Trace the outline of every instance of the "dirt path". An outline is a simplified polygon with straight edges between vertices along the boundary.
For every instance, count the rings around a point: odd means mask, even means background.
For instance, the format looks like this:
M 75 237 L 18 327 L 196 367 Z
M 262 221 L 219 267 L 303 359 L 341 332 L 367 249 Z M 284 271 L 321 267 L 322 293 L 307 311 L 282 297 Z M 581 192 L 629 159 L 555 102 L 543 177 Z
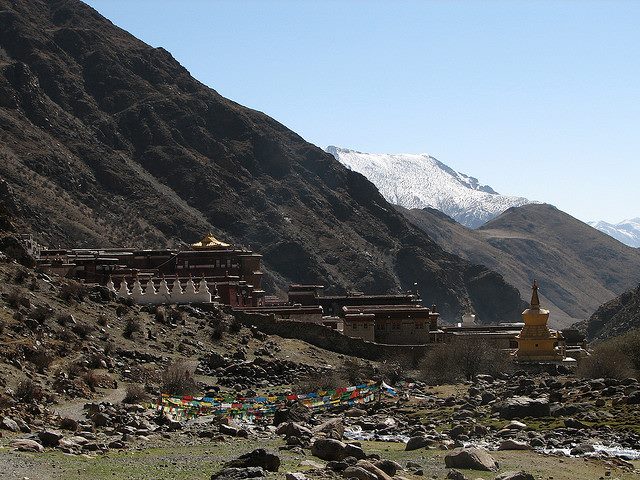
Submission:
M 59 404 L 55 406 L 54 411 L 62 417 L 71 418 L 75 420 L 79 420 L 84 419 L 84 406 L 86 403 L 93 402 L 97 403 L 102 402 L 120 403 L 125 398 L 127 384 L 119 384 L 118 389 L 96 389 L 96 396 L 92 399 L 76 399 Z

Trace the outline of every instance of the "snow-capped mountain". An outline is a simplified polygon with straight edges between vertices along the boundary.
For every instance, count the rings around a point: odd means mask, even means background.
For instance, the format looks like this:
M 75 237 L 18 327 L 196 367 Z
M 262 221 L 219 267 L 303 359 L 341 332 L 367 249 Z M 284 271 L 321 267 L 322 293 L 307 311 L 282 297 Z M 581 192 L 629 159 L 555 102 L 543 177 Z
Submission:
M 640 218 L 633 218 L 616 224 L 612 224 L 604 221 L 593 222 L 589 222 L 589 225 L 611 236 L 621 242 L 631 247 L 640 248 Z
M 455 171 L 435 158 L 425 154 L 376 154 L 359 152 L 329 145 L 325 150 L 347 167 L 362 174 L 374 183 L 384 197 L 391 203 L 407 208 L 421 208 L 430 207 L 441 211 L 467 227 L 476 228 L 497 216 L 508 208 L 536 202 L 530 201 L 526 198 L 500 195 L 487 185 L 481 185 L 476 178 Z

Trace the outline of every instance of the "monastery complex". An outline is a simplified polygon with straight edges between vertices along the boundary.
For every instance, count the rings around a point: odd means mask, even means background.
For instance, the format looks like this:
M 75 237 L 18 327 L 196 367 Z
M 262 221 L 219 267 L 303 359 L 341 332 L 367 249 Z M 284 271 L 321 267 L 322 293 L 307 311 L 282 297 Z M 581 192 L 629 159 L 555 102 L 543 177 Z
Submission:
M 185 250 L 85 249 L 56 250 L 39 247 L 28 235 L 23 238 L 42 270 L 83 282 L 104 285 L 117 297 L 146 305 L 179 304 L 218 304 L 244 314 L 272 316 L 273 321 L 291 321 L 312 323 L 341 332 L 346 336 L 380 344 L 395 345 L 417 345 L 459 342 L 481 339 L 511 353 L 517 362 L 567 362 L 564 334 L 548 329 L 549 311 L 540 307 L 537 282 L 533 284 L 531 304 L 522 314 L 521 322 L 484 325 L 475 322 L 475 315 L 468 312 L 457 325 L 441 324 L 436 305 L 424 306 L 417 291 L 394 294 L 373 294 L 350 293 L 342 295 L 325 295 L 323 285 L 290 284 L 286 299 L 267 295 L 262 288 L 262 256 L 250 250 L 225 243 L 209 234 Z

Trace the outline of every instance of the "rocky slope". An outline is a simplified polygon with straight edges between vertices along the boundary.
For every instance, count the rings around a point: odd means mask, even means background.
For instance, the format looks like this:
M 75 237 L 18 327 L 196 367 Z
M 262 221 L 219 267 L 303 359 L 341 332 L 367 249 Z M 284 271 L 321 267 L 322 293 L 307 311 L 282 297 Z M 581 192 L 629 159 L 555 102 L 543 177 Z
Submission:
M 637 288 L 630 290 L 600 306 L 588 320 L 580 325 L 586 333 L 589 340 L 602 340 L 620 335 L 634 329 L 640 328 L 640 285 Z
M 416 281 L 426 302 L 437 302 L 445 318 L 454 318 L 470 304 L 488 321 L 516 316 L 522 303 L 517 291 L 495 273 L 446 253 L 399 215 L 364 177 L 345 168 L 332 157 L 266 115 L 238 105 L 198 82 L 164 49 L 150 47 L 114 25 L 87 6 L 75 0 L 21 1 L 0 0 L 0 165 L 2 209 L 14 215 L 17 230 L 34 232 L 47 245 L 159 247 L 194 240 L 209 230 L 229 241 L 247 245 L 264 255 L 268 289 L 282 288 L 287 282 L 322 282 L 331 290 L 394 291 L 409 288 Z
M 510 209 L 477 230 L 468 229 L 439 212 L 431 209 L 402 210 L 408 219 L 424 231 L 442 247 L 473 262 L 485 265 L 501 273 L 507 281 L 519 288 L 524 299 L 530 294 L 531 281 L 538 279 L 542 301 L 551 311 L 550 323 L 557 327 L 565 327 L 579 320 L 585 320 L 604 302 L 636 285 L 640 280 L 640 251 L 628 247 L 550 205 L 542 204 L 532 204 Z
M 602 221 L 594 222 L 589 222 L 590 225 L 599 230 L 611 236 L 621 242 L 631 247 L 640 248 L 640 218 L 633 218 L 614 224 Z
M 326 150 L 347 167 L 364 175 L 374 183 L 388 202 L 410 209 L 427 207 L 439 210 L 467 227 L 476 228 L 511 207 L 532 203 L 527 198 L 500 195 L 489 186 L 480 184 L 476 178 L 455 171 L 435 158 L 425 154 L 381 154 L 365 153 L 329 145 Z

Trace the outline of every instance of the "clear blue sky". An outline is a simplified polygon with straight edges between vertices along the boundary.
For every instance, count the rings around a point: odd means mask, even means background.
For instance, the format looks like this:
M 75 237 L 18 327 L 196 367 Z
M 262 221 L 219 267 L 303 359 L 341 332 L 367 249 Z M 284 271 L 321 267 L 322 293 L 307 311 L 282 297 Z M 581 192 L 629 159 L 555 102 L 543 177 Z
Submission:
M 242 1 L 92 0 L 87 2 L 112 21 L 153 46 L 163 46 L 199 80 L 237 102 L 269 114 L 318 146 L 337 145 L 370 152 L 424 152 L 502 192 L 548 202 L 583 220 L 617 221 L 640 214 L 640 2 L 433 1 Z

